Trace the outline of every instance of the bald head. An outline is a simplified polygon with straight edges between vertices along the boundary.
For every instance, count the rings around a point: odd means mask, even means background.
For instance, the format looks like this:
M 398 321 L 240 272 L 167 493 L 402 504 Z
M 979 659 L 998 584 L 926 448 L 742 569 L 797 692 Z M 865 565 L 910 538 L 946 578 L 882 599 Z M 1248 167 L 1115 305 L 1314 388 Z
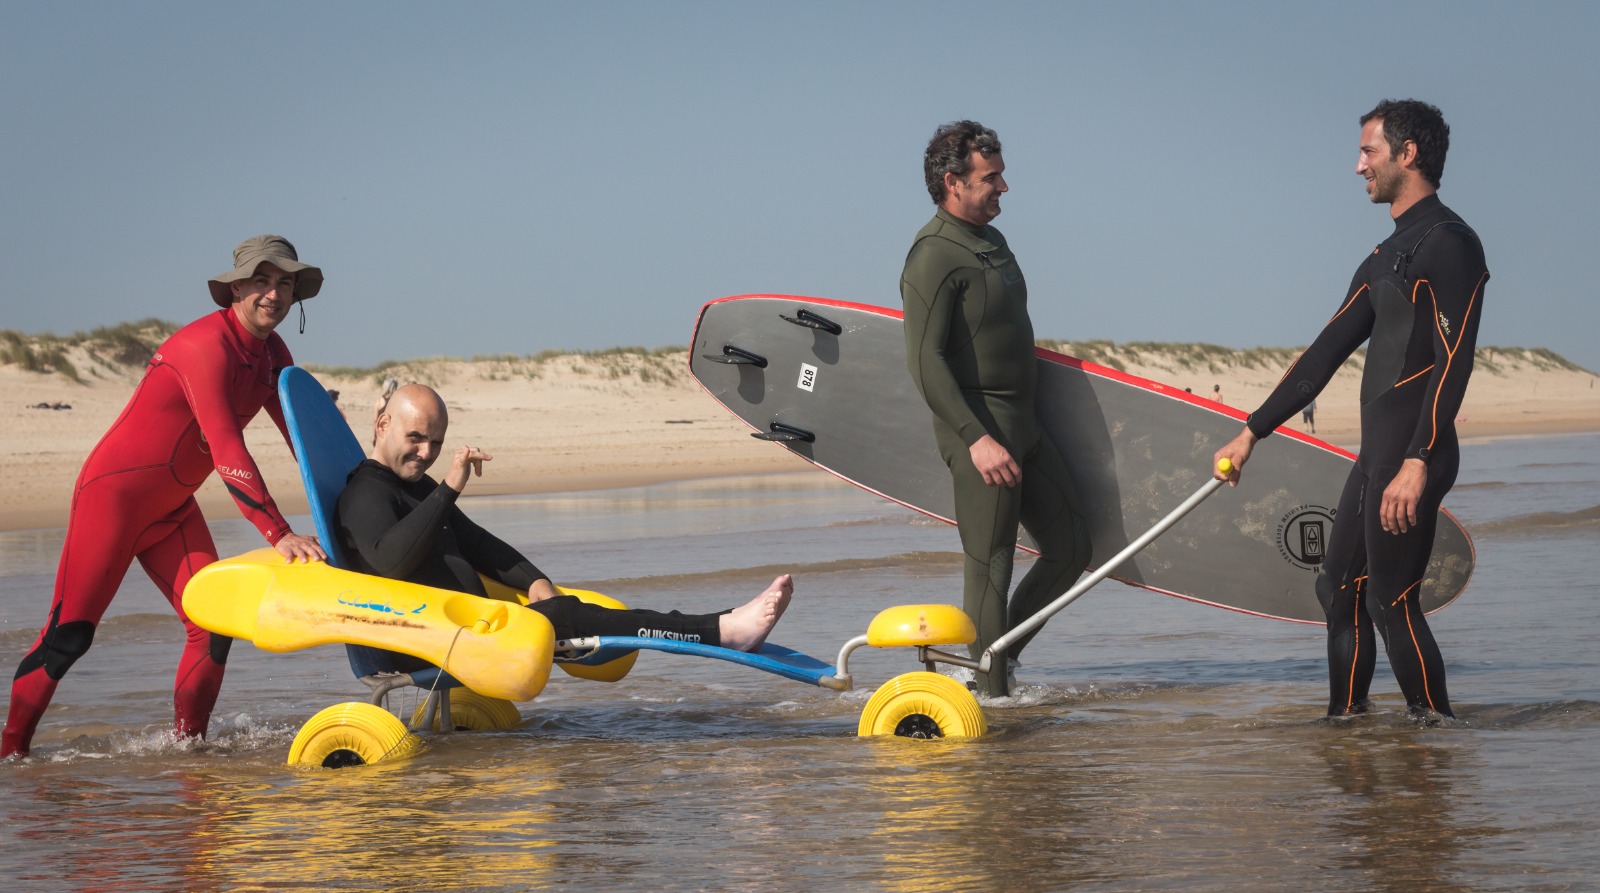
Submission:
M 415 481 L 422 477 L 440 456 L 448 423 L 447 408 L 437 392 L 425 385 L 411 383 L 397 389 L 375 422 L 373 459 L 388 467 L 404 480 Z
M 429 386 L 413 382 L 399 387 L 390 399 L 388 411 L 398 413 L 419 413 L 431 416 L 436 414 L 444 425 L 448 423 L 447 409 L 440 395 Z

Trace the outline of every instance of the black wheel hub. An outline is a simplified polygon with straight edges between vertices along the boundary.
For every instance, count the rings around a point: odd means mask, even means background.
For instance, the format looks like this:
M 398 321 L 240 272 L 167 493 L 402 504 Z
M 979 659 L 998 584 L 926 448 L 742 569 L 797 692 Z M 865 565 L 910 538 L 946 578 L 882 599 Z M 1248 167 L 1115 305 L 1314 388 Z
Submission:
M 918 739 L 934 739 L 943 737 L 941 729 L 933 719 L 924 714 L 912 714 L 901 720 L 897 725 L 894 731 L 894 736 Z
M 331 752 L 322 762 L 322 767 L 336 769 L 364 765 L 365 762 L 360 755 L 351 750 L 342 749 Z

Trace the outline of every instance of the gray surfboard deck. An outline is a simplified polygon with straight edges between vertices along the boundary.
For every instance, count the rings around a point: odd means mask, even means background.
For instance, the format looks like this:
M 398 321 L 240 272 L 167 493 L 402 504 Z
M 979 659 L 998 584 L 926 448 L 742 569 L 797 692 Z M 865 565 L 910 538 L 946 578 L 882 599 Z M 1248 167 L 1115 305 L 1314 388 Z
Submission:
M 690 352 L 690 371 L 709 394 L 761 435 L 777 431 L 782 447 L 852 484 L 952 524 L 953 496 L 949 474 L 934 443 L 931 414 L 907 372 L 901 311 L 824 299 L 774 295 L 745 295 L 711 301 L 702 308 Z M 1325 623 L 1315 592 L 1315 577 L 1353 454 L 1283 427 L 1256 448 L 1239 487 L 1219 490 L 1159 539 L 1113 572 L 1113 578 L 1140 587 L 1241 612 L 1296 622 Z M 1096 561 L 1118 553 L 1209 479 L 1212 453 L 1241 430 L 1245 413 L 1175 388 L 1038 348 L 1038 408 L 1041 424 L 1066 457 L 1085 505 Z M 1475 563 L 1472 542 L 1458 521 L 1442 512 L 1421 598 L 1430 613 L 1454 601 L 1466 587 Z M 1025 532 L 1019 546 L 1032 549 Z

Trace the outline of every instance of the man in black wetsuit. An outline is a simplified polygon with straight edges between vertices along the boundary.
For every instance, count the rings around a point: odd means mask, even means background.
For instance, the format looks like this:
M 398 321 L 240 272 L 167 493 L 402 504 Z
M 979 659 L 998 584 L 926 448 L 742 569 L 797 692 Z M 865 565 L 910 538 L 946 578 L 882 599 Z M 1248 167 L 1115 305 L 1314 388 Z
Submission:
M 1255 444 L 1312 401 L 1355 348 L 1369 340 L 1361 390 L 1362 445 L 1339 503 L 1316 588 L 1327 617 L 1331 717 L 1365 712 L 1375 663 L 1374 626 L 1383 635 L 1390 664 L 1406 697 L 1409 713 L 1422 720 L 1451 715 L 1442 658 L 1417 598 L 1431 552 L 1439 507 L 1459 469 L 1459 450 L 1454 423 L 1471 371 L 1488 270 L 1478 236 L 1436 196 L 1448 148 L 1449 129 L 1437 108 L 1415 100 L 1385 101 L 1363 117 L 1357 172 L 1365 178 L 1372 202 L 1389 204 L 1395 231 L 1363 261 L 1339 310 L 1248 421 L 1244 430 L 1213 457 L 1230 459 L 1236 471 L 1227 477 L 1235 486 Z
M 528 594 L 531 607 L 551 620 L 557 640 L 603 635 L 669 638 L 751 652 L 759 648 L 788 605 L 794 587 L 787 573 L 749 603 L 730 611 L 699 615 L 604 608 L 558 592 L 547 576 L 513 548 L 474 523 L 454 504 L 471 476 L 493 457 L 469 445 L 456 450 L 441 484 L 425 474 L 440 456 L 448 421 L 445 405 L 432 388 L 412 383 L 396 390 L 376 419 L 373 455 L 353 470 L 337 504 L 335 526 L 355 571 L 482 596 L 486 593 L 480 574 Z M 427 664 L 398 654 L 396 671 L 414 672 Z
M 1021 620 L 1028 619 L 1072 586 L 1091 559 L 1091 543 L 1075 486 L 1059 450 L 1039 425 L 1034 404 L 1037 386 L 1033 335 L 1024 276 L 1003 235 L 989 223 L 1000 213 L 1000 196 L 1007 191 L 1000 142 L 994 132 L 971 120 L 940 126 L 924 152 L 925 182 L 938 211 L 917 235 L 904 263 L 901 284 L 910 375 L 934 415 L 933 434 L 953 481 L 956 520 L 964 553 L 964 609 L 977 626 L 978 638 L 970 647 L 975 658 Z M 1019 521 L 1035 539 L 1041 554 L 1007 602 Z M 992 697 L 1008 695 L 1007 667 L 1001 666 L 975 679 L 977 690 Z M 1015 659 L 1032 635 L 1009 648 L 1007 663 Z

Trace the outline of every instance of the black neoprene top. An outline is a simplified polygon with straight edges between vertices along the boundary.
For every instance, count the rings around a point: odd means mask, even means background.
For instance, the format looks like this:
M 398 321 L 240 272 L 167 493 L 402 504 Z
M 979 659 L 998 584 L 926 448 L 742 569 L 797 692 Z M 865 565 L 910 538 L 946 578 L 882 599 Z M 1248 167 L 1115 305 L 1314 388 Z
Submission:
M 1473 231 L 1434 195 L 1429 195 L 1396 219 L 1394 233 L 1374 249 L 1358 268 L 1344 304 L 1246 423 L 1257 438 L 1265 437 L 1312 401 L 1356 348 L 1369 339 L 1361 391 L 1364 456 L 1371 438 L 1393 432 L 1385 441 L 1404 446 L 1403 457 L 1426 459 L 1437 445 L 1454 441 L 1454 423 L 1471 372 L 1485 286 L 1489 276 L 1481 244 Z
M 547 576 L 515 549 L 473 522 L 455 506 L 457 492 L 427 476 L 409 483 L 382 464 L 368 458 L 353 470 L 337 504 L 335 523 L 341 543 L 355 571 L 481 596 L 487 594 L 477 572 L 521 591 Z

